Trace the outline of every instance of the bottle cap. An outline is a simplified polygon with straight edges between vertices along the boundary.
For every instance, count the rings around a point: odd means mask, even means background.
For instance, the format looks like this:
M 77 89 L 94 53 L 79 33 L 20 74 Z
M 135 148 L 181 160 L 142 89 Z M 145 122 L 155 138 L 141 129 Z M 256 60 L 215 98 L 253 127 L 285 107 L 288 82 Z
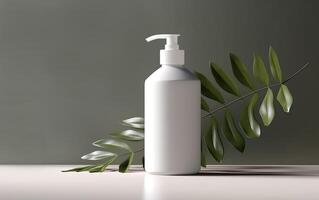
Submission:
M 159 35 L 154 35 L 147 38 L 146 39 L 147 43 L 148 42 L 158 39 L 166 39 L 166 44 L 164 49 L 160 50 L 160 64 L 163 65 L 184 65 L 184 50 L 180 50 L 179 48 L 178 41 L 178 36 L 181 36 L 178 34 L 157 34 Z

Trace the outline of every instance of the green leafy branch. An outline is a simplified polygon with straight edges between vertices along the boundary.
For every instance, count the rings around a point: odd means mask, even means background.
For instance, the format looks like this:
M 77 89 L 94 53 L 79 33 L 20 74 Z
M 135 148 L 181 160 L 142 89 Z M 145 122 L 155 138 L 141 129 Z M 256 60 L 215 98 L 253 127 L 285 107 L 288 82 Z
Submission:
M 261 134 L 261 127 L 255 114 L 255 110 L 259 99 L 259 93 L 266 90 L 266 93 L 259 108 L 259 114 L 262 122 L 265 126 L 269 126 L 273 120 L 275 115 L 273 88 L 280 87 L 276 97 L 284 112 L 289 112 L 293 102 L 293 98 L 288 88 L 285 84 L 310 65 L 308 62 L 297 71 L 286 79 L 282 79 L 282 72 L 277 54 L 274 49 L 270 46 L 268 55 L 271 74 L 276 83 L 270 84 L 270 79 L 263 60 L 259 55 L 253 55 L 253 79 L 246 66 L 236 54 L 230 54 L 230 58 L 233 74 L 237 80 L 244 86 L 250 90 L 249 93 L 242 95 L 238 85 L 231 76 L 215 63 L 211 62 L 210 65 L 211 72 L 218 86 L 225 91 L 237 97 L 237 98 L 226 103 L 220 89 L 213 84 L 206 76 L 198 72 L 194 72 L 201 82 L 201 90 L 202 94 L 201 103 L 201 109 L 207 113 L 202 116 L 203 119 L 209 119 L 209 129 L 203 130 L 202 139 L 202 148 L 201 163 L 204 168 L 206 164 L 205 146 L 213 158 L 218 162 L 222 162 L 224 155 L 224 147 L 221 134 L 240 152 L 244 152 L 245 148 L 245 140 L 244 135 L 248 138 L 258 138 Z M 144 148 L 133 151 L 128 144 L 122 141 L 133 142 L 144 141 L 144 118 L 140 117 L 134 117 L 122 121 L 122 124 L 130 129 L 110 134 L 110 139 L 105 139 L 99 140 L 93 143 L 94 146 L 105 149 L 107 151 L 95 151 L 82 157 L 84 160 L 103 161 L 102 163 L 66 170 L 80 172 L 84 171 L 95 172 L 102 172 L 106 170 L 107 166 L 114 162 L 119 157 L 125 156 L 126 158 L 119 166 L 119 172 L 127 172 L 133 160 L 136 153 L 143 152 Z M 238 121 L 229 109 L 231 105 L 244 100 L 249 97 L 252 97 L 244 106 Z M 222 105 L 212 111 L 205 99 L 209 99 L 217 102 Z M 214 114 L 225 109 L 221 125 Z M 256 89 L 255 84 L 257 80 L 264 86 Z M 120 154 L 113 152 L 116 150 L 121 150 L 126 152 Z
M 227 103 L 226 104 L 218 88 L 203 75 L 197 72 L 195 73 L 201 81 L 202 93 L 204 97 L 215 101 L 223 105 L 212 111 L 203 97 L 201 103 L 201 109 L 207 112 L 203 117 L 210 117 L 210 127 L 204 134 L 205 136 L 203 141 L 206 145 L 208 150 L 217 162 L 222 162 L 224 155 L 224 150 L 223 143 L 220 136 L 221 132 L 229 142 L 240 152 L 244 152 L 245 148 L 245 140 L 243 134 L 248 138 L 258 138 L 261 134 L 261 128 L 254 111 L 257 105 L 259 98 L 258 92 L 266 90 L 266 93 L 261 103 L 259 110 L 259 114 L 264 125 L 269 126 L 273 120 L 275 115 L 274 96 L 272 88 L 279 86 L 279 90 L 276 97 L 277 100 L 285 112 L 289 112 L 293 102 L 293 98 L 288 88 L 285 84 L 309 65 L 308 63 L 303 66 L 295 73 L 283 81 L 282 72 L 276 51 L 270 46 L 268 54 L 270 69 L 273 79 L 278 82 L 270 85 L 270 79 L 263 60 L 259 55 L 253 55 L 253 77 L 265 86 L 255 90 L 255 84 L 252 77 L 248 71 L 246 66 L 237 55 L 230 54 L 231 63 L 233 74 L 240 83 L 251 91 L 247 94 L 241 96 L 239 89 L 232 77 L 224 72 L 216 63 L 210 63 L 211 71 L 217 84 L 225 91 L 233 95 L 239 97 Z M 248 102 L 244 106 L 243 110 L 240 114 L 238 123 L 232 113 L 228 108 L 233 104 L 252 96 Z M 220 110 L 225 110 L 223 120 L 220 126 L 214 114 Z M 202 149 L 202 159 L 205 156 Z M 205 161 L 201 164 L 205 167 Z
M 258 89 L 252 91 L 247 94 L 244 95 L 229 102 L 211 111 L 207 110 L 208 107 L 204 108 L 203 109 L 203 105 L 205 107 L 205 103 L 207 102 L 202 102 L 202 110 L 209 112 L 205 114 L 202 118 L 205 118 L 212 115 L 220 110 L 224 109 L 230 106 L 235 103 L 244 99 L 257 93 L 265 90 L 269 88 L 272 88 L 280 86 L 283 84 L 287 83 L 289 80 L 293 78 L 298 74 L 309 66 L 309 63 L 307 63 L 305 64 L 293 74 L 291 75 L 281 83 L 278 83 L 272 84 L 268 86 L 262 87 Z
M 63 171 L 64 172 L 68 172 L 72 171 L 79 172 L 88 171 L 92 173 L 105 171 L 107 167 L 116 160 L 121 157 L 125 156 L 126 158 L 119 166 L 119 172 L 123 173 L 127 172 L 133 160 L 136 153 L 143 152 L 144 148 L 133 151 L 130 146 L 126 143 L 121 140 L 125 140 L 131 142 L 141 141 L 144 140 L 144 118 L 140 117 L 132 117 L 134 118 L 127 119 L 122 121 L 122 125 L 123 125 L 132 129 L 126 130 L 109 134 L 111 138 L 107 139 L 103 139 L 93 142 L 92 145 L 103 149 L 106 151 L 95 151 L 86 155 L 82 156 L 81 159 L 93 161 L 99 161 L 103 160 L 103 162 L 98 164 L 85 166 Z M 114 151 L 126 151 L 123 153 L 119 154 Z

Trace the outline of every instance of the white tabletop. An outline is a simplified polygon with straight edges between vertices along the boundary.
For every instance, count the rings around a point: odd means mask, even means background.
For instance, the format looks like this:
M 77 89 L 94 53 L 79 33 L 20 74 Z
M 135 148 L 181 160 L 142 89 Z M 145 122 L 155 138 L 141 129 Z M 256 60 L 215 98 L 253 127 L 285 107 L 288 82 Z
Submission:
M 229 199 L 243 199 L 247 200 L 252 199 L 257 200 L 268 199 L 283 199 L 296 200 L 305 199 L 309 200 L 314 199 L 319 199 L 319 166 L 211 166 L 197 175 L 187 176 L 162 176 L 146 174 L 138 167 L 130 173 L 122 174 L 117 172 L 91 173 L 84 172 L 80 173 L 75 172 L 63 173 L 60 171 L 76 166 L 50 165 L 2 165 L 0 168 L 0 199 L 7 200 L 15 199 L 32 200 L 43 200 L 52 199 L 61 200 L 65 199 L 69 200 L 76 199 L 97 200 L 101 199 L 106 200 L 117 200 L 126 199 L 133 200 L 137 199 L 152 200 L 180 200 L 194 199 L 199 200 L 214 199 L 218 200 Z

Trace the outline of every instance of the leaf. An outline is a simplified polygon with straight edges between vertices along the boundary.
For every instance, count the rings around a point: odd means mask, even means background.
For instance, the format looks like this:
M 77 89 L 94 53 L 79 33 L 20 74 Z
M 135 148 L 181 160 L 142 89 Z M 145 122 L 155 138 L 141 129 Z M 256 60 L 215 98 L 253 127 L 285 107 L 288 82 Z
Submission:
M 98 165 L 88 171 L 91 173 L 95 173 L 100 172 L 106 171 L 105 170 L 107 166 L 102 164 L 100 165 Z
M 201 93 L 205 96 L 220 103 L 224 103 L 225 102 L 223 97 L 217 88 L 202 74 L 198 72 L 194 72 L 194 73 L 200 81 L 201 83 Z
M 93 143 L 93 145 L 98 147 L 105 148 L 119 148 L 124 149 L 130 151 L 131 151 L 131 148 L 125 143 L 117 140 L 111 139 L 103 139 L 99 140 Z
M 276 52 L 270 45 L 269 50 L 269 60 L 271 71 L 272 74 L 275 80 L 282 82 L 282 74 L 280 65 L 278 57 Z
M 118 157 L 116 156 L 115 156 L 111 158 L 110 159 L 105 161 L 105 163 L 99 165 L 89 170 L 90 173 L 103 172 L 106 170 L 107 166 L 108 166 Z
M 207 112 L 210 112 L 210 110 L 209 106 L 205 100 L 201 97 L 201 109 Z
M 131 117 L 133 118 L 126 119 L 121 122 L 128 123 L 133 123 L 140 124 L 144 124 L 144 118 L 140 117 Z
M 245 86 L 252 90 L 254 89 L 254 85 L 251 79 L 247 70 L 247 68 L 243 62 L 235 55 L 231 53 L 230 54 L 230 58 L 233 72 L 235 76 L 238 80 L 240 82 Z
M 204 148 L 203 142 L 204 143 L 203 139 L 202 137 L 201 146 L 201 166 L 206 168 L 207 163 L 206 160 Z
M 71 169 L 62 171 L 63 172 L 77 172 L 88 171 L 93 168 L 97 166 L 95 165 L 91 165 L 87 166 L 84 166 Z
M 134 117 L 132 118 L 126 119 L 122 121 L 123 125 L 126 126 L 138 129 L 144 129 L 144 118 L 140 117 Z
M 125 161 L 120 164 L 119 168 L 119 172 L 124 173 L 128 171 L 129 167 L 131 164 L 133 160 L 134 154 L 135 153 L 131 152 L 130 153 L 128 157 Z
M 225 112 L 224 119 L 223 128 L 223 132 L 226 137 L 231 144 L 238 150 L 241 152 L 244 152 L 245 146 L 245 141 L 243 137 L 240 133 L 237 127 L 234 122 L 234 119 L 230 111 L 226 110 Z
M 267 91 L 267 92 L 262 102 L 261 106 L 259 110 L 259 113 L 262 119 L 265 126 L 269 126 L 271 123 L 275 115 L 275 109 L 273 103 L 273 93 L 271 89 L 269 87 Z
M 219 132 L 218 125 L 217 121 L 215 117 L 212 117 L 211 119 L 211 123 L 210 127 L 205 136 L 205 139 L 207 147 L 209 151 L 216 161 L 220 162 L 223 160 L 224 152 L 224 148 L 218 132 Z
M 226 91 L 234 95 L 239 96 L 240 96 L 240 91 L 239 89 L 230 76 L 227 75 L 217 64 L 213 63 L 210 64 L 211 70 L 211 71 L 216 81 L 219 85 L 222 88 Z
M 110 134 L 113 137 L 125 140 L 132 141 L 140 141 L 144 139 L 144 132 L 133 130 L 125 130 L 123 131 Z
M 249 103 L 245 106 L 244 110 L 241 114 L 240 119 L 240 124 L 245 133 L 248 138 L 256 138 L 260 137 L 261 131 L 260 127 L 255 118 L 254 111 L 254 109 L 258 100 L 258 94 L 254 94 Z
M 117 154 L 111 152 L 101 151 L 95 151 L 93 152 L 88 154 L 81 157 L 81 159 L 88 160 L 97 160 L 108 159 L 112 159 L 112 158 L 117 156 Z
M 265 85 L 268 86 L 269 84 L 269 77 L 267 72 L 263 61 L 261 57 L 257 55 L 254 55 L 253 66 L 253 73 L 256 78 Z
M 277 100 L 280 104 L 285 112 L 289 112 L 293 102 L 293 98 L 287 86 L 283 84 L 281 84 L 279 91 L 277 95 Z

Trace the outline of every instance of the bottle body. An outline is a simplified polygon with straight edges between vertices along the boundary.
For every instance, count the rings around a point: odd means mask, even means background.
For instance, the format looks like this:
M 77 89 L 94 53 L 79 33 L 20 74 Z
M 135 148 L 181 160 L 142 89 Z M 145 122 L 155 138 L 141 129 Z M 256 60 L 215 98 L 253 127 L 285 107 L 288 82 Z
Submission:
M 185 67 L 167 66 L 162 66 L 145 81 L 145 170 L 150 173 L 157 174 L 192 174 L 197 173 L 200 169 L 201 132 L 200 128 L 201 124 L 200 109 L 200 81 L 190 72 Z

